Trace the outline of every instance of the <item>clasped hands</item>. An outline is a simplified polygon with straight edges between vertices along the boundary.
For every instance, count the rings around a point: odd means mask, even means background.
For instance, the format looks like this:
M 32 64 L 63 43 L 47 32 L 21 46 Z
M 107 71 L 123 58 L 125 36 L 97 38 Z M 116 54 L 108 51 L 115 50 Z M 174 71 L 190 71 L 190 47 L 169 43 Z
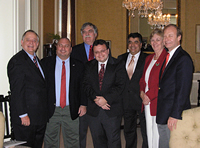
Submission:
M 94 100 L 97 105 L 103 109 L 108 110 L 110 110 L 110 106 L 107 102 L 107 101 L 104 97 L 100 96 L 96 96 L 96 98 Z

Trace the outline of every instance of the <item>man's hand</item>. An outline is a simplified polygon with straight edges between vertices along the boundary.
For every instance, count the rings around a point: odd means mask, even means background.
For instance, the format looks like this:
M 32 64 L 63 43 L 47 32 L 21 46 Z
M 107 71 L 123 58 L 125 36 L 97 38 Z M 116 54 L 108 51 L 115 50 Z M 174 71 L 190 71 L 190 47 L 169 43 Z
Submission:
M 142 98 L 143 102 L 144 105 L 148 105 L 150 101 L 149 97 L 142 91 L 141 90 L 140 97 Z
M 168 123 L 168 127 L 170 131 L 173 131 L 173 128 L 176 129 L 176 127 L 178 119 L 177 119 L 170 117 L 169 117 L 168 121 L 167 125 Z
M 86 106 L 81 105 L 79 108 L 78 115 L 79 113 L 79 117 L 80 117 L 86 114 L 87 108 Z
M 22 125 L 27 126 L 31 125 L 30 124 L 30 118 L 27 116 L 23 117 L 22 116 L 21 121 Z
M 105 98 L 101 96 L 96 96 L 96 99 L 94 100 L 97 105 L 103 109 L 108 110 L 110 110 L 110 106 L 107 102 Z

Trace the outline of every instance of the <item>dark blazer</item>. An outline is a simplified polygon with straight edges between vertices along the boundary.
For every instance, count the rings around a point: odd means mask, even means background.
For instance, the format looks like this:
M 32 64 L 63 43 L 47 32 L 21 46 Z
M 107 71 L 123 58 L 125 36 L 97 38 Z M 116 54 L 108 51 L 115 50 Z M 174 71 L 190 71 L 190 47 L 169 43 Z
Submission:
M 81 62 L 74 59 L 70 57 L 70 75 L 69 94 L 69 102 L 71 118 L 73 120 L 77 118 L 78 116 L 78 112 L 80 105 L 86 105 L 86 99 L 84 95 L 83 94 L 83 90 L 81 89 L 82 79 L 84 71 L 84 66 Z M 55 110 L 56 97 L 55 92 L 55 70 L 56 60 L 56 56 L 51 56 L 45 58 L 41 61 L 43 65 L 47 83 L 48 99 L 48 114 L 49 118 L 52 117 L 53 114 Z
M 146 93 L 146 94 L 149 98 L 151 103 L 150 104 L 150 112 L 151 116 L 156 116 L 157 106 L 158 89 L 159 85 L 159 76 L 160 70 L 166 57 L 167 53 L 167 52 L 164 48 L 161 54 L 152 68 L 149 76 L 148 85 L 149 90 Z M 140 91 L 144 91 L 145 92 L 146 83 L 145 81 L 145 77 L 146 71 L 153 58 L 155 55 L 155 53 L 148 56 L 147 57 L 145 61 L 145 64 L 143 74 L 141 79 L 140 80 Z M 144 105 L 143 106 L 144 108 Z
M 142 52 L 141 52 L 138 60 L 137 63 L 135 70 L 131 79 L 132 80 L 130 80 L 126 71 L 126 64 L 127 58 L 129 53 L 126 53 L 119 56 L 118 57 L 119 62 L 123 64 L 123 68 L 126 74 L 124 82 L 125 83 L 125 87 L 123 93 L 122 92 L 123 101 L 123 105 L 125 110 L 127 107 L 128 106 L 132 106 L 133 109 L 137 110 L 141 110 L 142 104 L 142 99 L 140 97 L 140 89 L 139 82 L 142 75 L 145 62 L 145 60 L 146 56 L 148 55 Z
M 86 63 L 86 66 L 85 71 L 83 84 L 86 95 L 87 93 L 88 101 L 87 114 L 95 117 L 98 115 L 100 108 L 94 101 L 97 95 L 98 96 L 103 96 L 107 101 L 110 106 L 110 110 L 105 110 L 105 111 L 109 117 L 113 117 L 115 116 L 122 115 L 122 99 L 120 95 L 124 87 L 124 72 L 122 69 L 122 65 L 116 63 L 116 59 L 112 57 L 109 57 L 105 71 L 103 81 L 102 88 L 100 91 L 99 87 L 98 66 L 98 61 L 95 59 Z
M 182 119 L 181 115 L 183 110 L 189 109 L 191 107 L 190 104 L 190 92 L 192 83 L 193 71 L 194 69 L 192 60 L 190 56 L 187 52 L 183 50 L 181 46 L 175 51 L 175 53 L 174 54 L 168 63 L 163 73 L 161 79 L 161 73 L 160 76 L 159 87 L 158 96 L 157 109 L 157 113 L 156 122 L 159 124 L 167 124 L 168 118 L 171 117 L 178 119 Z
M 84 43 L 80 43 L 82 44 L 79 44 L 75 46 L 72 48 L 72 52 L 70 56 L 71 57 L 72 57 L 84 63 L 84 64 L 88 61 L 85 49 Z
M 47 96 L 45 79 L 43 77 L 39 69 L 38 69 L 30 58 L 24 50 L 21 50 L 15 55 L 11 58 L 9 62 L 7 67 L 9 82 L 10 82 L 11 98 L 11 117 L 12 123 L 21 124 L 21 120 L 19 116 L 24 114 L 27 113 L 30 119 L 30 124 L 33 125 L 37 125 L 46 124 L 47 120 L 48 120 L 47 113 Z M 40 63 L 41 67 L 43 66 Z

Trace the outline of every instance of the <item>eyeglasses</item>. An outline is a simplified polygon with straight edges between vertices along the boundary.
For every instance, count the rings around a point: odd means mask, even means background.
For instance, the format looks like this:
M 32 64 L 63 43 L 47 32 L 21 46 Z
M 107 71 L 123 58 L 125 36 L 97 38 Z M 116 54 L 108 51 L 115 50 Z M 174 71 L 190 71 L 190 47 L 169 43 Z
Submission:
M 29 39 L 25 39 L 26 42 L 29 42 L 38 43 L 38 40 L 34 39 L 33 40 Z
M 65 45 L 59 44 L 57 46 L 60 48 L 64 48 L 62 47 L 66 48 L 69 48 L 71 46 L 67 44 Z
M 95 32 L 93 31 L 95 30 L 91 29 L 87 31 L 82 31 L 82 34 L 93 33 Z
M 95 51 L 94 54 L 98 54 L 103 53 L 108 49 L 106 49 L 99 51 Z

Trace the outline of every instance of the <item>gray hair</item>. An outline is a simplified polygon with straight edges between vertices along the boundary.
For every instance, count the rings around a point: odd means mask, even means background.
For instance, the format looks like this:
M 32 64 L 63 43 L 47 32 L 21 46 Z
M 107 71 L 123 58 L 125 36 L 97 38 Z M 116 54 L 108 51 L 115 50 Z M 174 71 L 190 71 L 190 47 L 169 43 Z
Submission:
M 34 33 L 37 37 L 39 43 L 39 36 L 35 31 L 31 30 L 27 30 L 22 36 L 22 40 L 24 40 L 25 35 L 29 32 L 30 32 Z
M 83 24 L 81 28 L 81 34 L 82 36 L 82 32 L 87 26 L 91 26 L 94 30 L 94 31 L 98 36 L 98 31 L 97 27 L 93 24 L 89 22 L 87 22 Z

